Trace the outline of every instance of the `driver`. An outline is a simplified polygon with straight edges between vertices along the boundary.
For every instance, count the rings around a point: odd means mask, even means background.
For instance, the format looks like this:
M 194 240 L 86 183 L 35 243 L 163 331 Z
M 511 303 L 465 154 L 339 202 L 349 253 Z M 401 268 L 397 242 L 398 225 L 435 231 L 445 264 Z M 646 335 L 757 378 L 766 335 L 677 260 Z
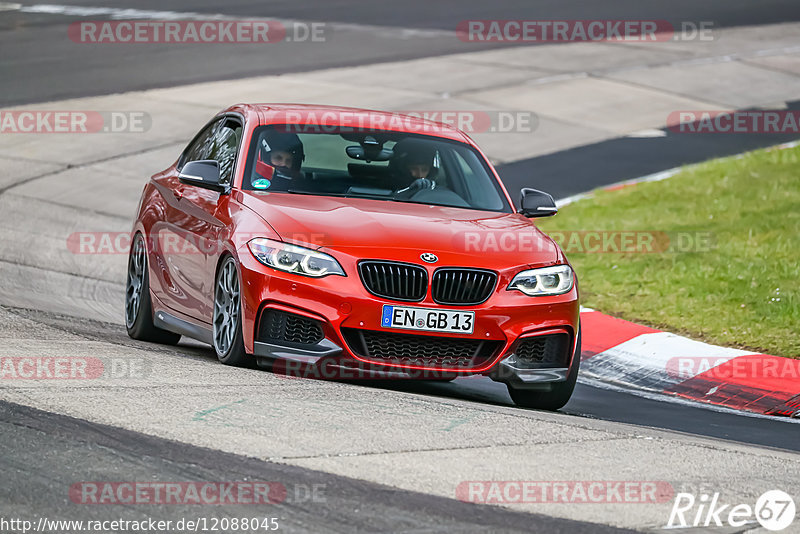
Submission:
M 289 190 L 293 180 L 303 179 L 303 174 L 300 169 L 305 156 L 302 142 L 296 134 L 268 131 L 261 139 L 255 171 L 252 182 L 253 187 L 257 189 Z
M 430 142 L 412 138 L 399 141 L 393 148 L 393 155 L 389 165 L 390 170 L 400 187 L 395 194 L 412 194 L 424 189 L 435 189 L 437 185 L 436 179 L 439 171 L 438 164 L 437 150 Z

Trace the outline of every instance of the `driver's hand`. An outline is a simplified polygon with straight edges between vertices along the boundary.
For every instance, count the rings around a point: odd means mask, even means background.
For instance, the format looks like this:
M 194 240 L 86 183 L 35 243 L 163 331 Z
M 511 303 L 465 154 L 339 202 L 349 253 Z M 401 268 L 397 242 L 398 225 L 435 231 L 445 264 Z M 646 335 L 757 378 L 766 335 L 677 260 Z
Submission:
M 433 189 L 435 188 L 435 182 L 428 178 L 418 178 L 409 185 L 408 189 L 414 190 Z

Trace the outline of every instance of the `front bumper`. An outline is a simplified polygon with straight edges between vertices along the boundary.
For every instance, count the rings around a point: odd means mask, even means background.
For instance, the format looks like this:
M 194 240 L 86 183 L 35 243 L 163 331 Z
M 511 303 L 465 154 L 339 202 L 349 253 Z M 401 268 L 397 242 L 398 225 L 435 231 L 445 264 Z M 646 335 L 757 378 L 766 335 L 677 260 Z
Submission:
M 577 288 L 563 295 L 548 297 L 528 297 L 519 292 L 505 290 L 513 273 L 501 273 L 497 288 L 487 301 L 481 304 L 462 308 L 475 312 L 475 327 L 470 337 L 446 333 L 424 333 L 381 327 L 382 305 L 387 304 L 408 304 L 382 299 L 367 292 L 357 275 L 327 277 L 316 279 L 277 272 L 261 264 L 248 254 L 241 254 L 243 332 L 246 351 L 270 363 L 275 371 L 315 378 L 370 378 L 447 379 L 459 376 L 486 375 L 494 380 L 522 387 L 536 388 L 548 383 L 564 381 L 575 360 L 575 338 L 578 332 L 579 310 Z M 356 353 L 343 334 L 343 329 L 459 339 L 483 340 L 495 343 L 496 348 L 491 358 L 471 367 L 459 367 L 378 362 Z M 319 322 L 324 336 L 317 344 L 301 346 L 289 343 L 268 343 L 258 339 L 258 323 L 264 310 L 277 310 Z M 552 362 L 522 366 L 514 365 L 512 356 L 521 339 L 562 333 L 568 337 L 568 347 L 560 364 Z M 460 307 L 437 305 L 429 295 L 423 300 L 409 305 L 425 308 L 456 309 Z

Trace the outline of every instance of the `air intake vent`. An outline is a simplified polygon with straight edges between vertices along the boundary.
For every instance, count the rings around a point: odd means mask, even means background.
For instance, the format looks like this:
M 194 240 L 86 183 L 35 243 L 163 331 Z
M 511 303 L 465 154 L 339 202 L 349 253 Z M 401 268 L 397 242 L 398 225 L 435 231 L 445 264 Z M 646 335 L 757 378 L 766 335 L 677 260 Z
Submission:
M 531 363 L 540 364 L 545 367 L 567 367 L 567 363 L 569 359 L 569 336 L 566 334 L 551 334 L 524 338 L 519 342 L 514 352 L 519 359 L 527 363 Z
M 489 363 L 503 344 L 503 341 L 469 339 L 422 335 L 392 333 L 348 328 L 342 328 L 343 336 L 354 354 L 378 364 L 412 366 L 426 368 L 440 368 L 468 370 L 482 367 Z
M 258 341 L 276 344 L 289 343 L 307 345 L 314 345 L 320 342 L 325 337 L 318 321 L 293 314 L 267 308 L 262 314 L 258 332 Z
M 434 302 L 446 305 L 474 305 L 479 304 L 487 300 L 495 287 L 497 276 L 495 272 L 472 269 L 449 268 L 439 268 L 433 275 L 432 293 Z
M 374 295 L 387 299 L 413 302 L 420 301 L 426 296 L 428 281 L 427 271 L 422 267 L 416 265 L 392 262 L 376 261 L 362 261 L 359 265 L 359 272 L 362 282 L 367 290 Z

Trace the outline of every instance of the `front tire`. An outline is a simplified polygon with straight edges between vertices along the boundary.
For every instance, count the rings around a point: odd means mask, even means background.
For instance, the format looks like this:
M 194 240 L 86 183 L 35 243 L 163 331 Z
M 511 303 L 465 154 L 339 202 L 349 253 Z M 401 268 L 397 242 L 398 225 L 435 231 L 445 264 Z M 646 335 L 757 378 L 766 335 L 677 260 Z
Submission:
M 508 392 L 515 404 L 521 407 L 528 408 L 552 411 L 558 410 L 568 403 L 571 397 L 575 387 L 580 366 L 581 344 L 581 333 L 579 329 L 574 355 L 575 361 L 568 374 L 566 381 L 552 383 L 549 391 L 518 389 L 513 388 L 510 384 L 507 384 Z
M 242 367 L 254 367 L 256 359 L 247 354 L 244 347 L 241 323 L 241 305 L 239 275 L 236 262 L 233 257 L 229 256 L 223 260 L 218 271 L 215 284 L 212 328 L 214 349 L 220 362 L 227 365 Z
M 129 254 L 128 271 L 126 283 L 125 310 L 126 329 L 129 336 L 133 339 L 163 344 L 174 345 L 179 342 L 181 335 L 158 328 L 153 323 L 153 314 L 151 297 L 149 287 L 149 271 L 147 263 L 147 254 L 144 240 L 141 234 L 136 234 Z

